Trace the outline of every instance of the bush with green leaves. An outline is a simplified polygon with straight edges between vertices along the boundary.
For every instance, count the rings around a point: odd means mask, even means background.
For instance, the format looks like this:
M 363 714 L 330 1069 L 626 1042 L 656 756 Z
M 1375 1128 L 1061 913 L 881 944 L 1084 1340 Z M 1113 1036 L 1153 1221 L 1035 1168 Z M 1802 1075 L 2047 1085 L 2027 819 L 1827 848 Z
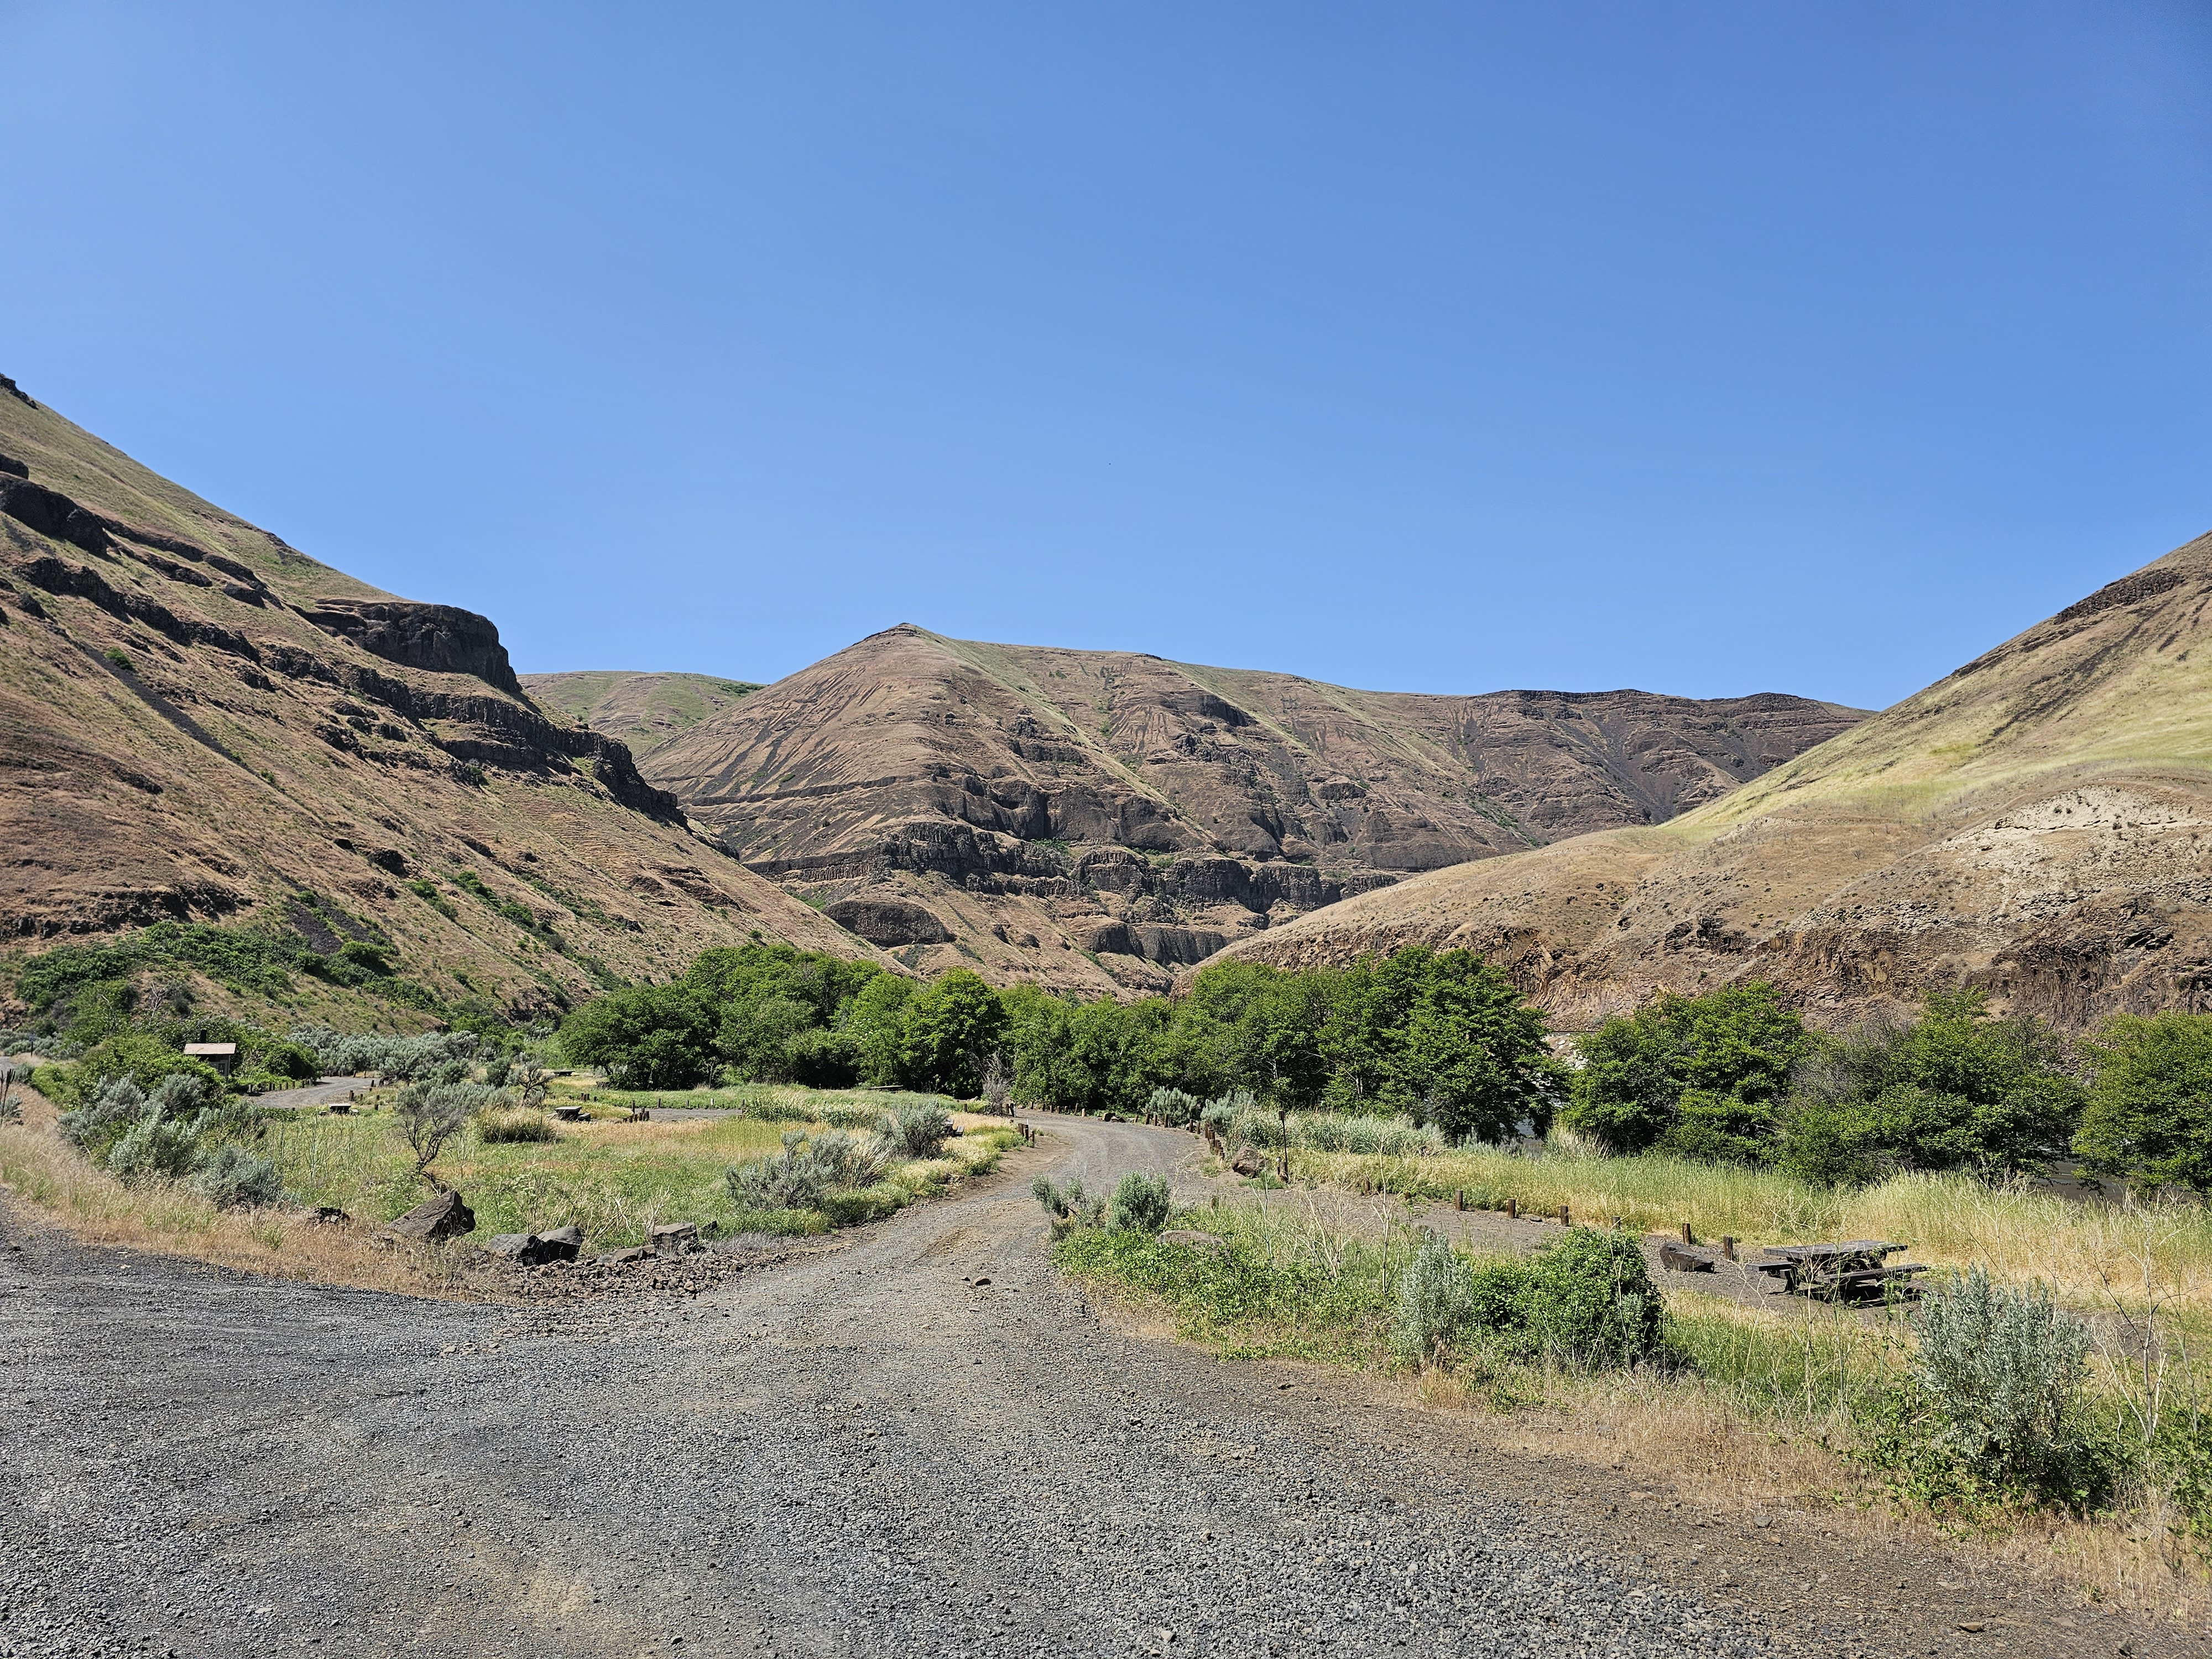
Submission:
M 1632 1016 L 1612 1018 L 1576 1042 L 1582 1066 L 1572 1076 L 1562 1123 L 1618 1153 L 1657 1149 L 1713 1161 L 1759 1163 L 1769 1159 L 1777 1127 L 1775 1104 L 1786 1091 L 1792 1068 L 1817 1042 L 1770 984 L 1752 981 L 1692 998 L 1666 993 Z
M 2172 1184 L 2212 1200 L 2212 1017 L 2171 1012 L 2148 1017 L 2116 1016 L 2082 1044 L 2094 1076 L 2074 1146 L 2089 1168 L 2148 1188 Z
M 936 1158 L 945 1141 L 957 1133 L 947 1111 L 928 1103 L 903 1106 L 882 1116 L 878 1131 L 893 1156 L 918 1159 Z
M 1777 1161 L 1784 1170 L 1820 1185 L 1866 1184 L 1908 1171 L 1959 1170 L 1990 1178 L 2039 1172 L 2066 1148 L 2083 1111 L 2084 1091 L 2066 1071 L 2063 1045 L 2047 1024 L 2027 1016 L 1991 1018 L 1979 990 L 1929 994 L 1917 1019 L 1866 1021 L 1841 1039 L 1819 1044 L 1799 1063 L 1783 1111 Z
M 278 1202 L 283 1195 L 281 1177 L 276 1163 L 235 1141 L 222 1142 L 204 1156 L 185 1182 L 191 1189 L 222 1208 L 268 1206 Z
M 1444 1366 L 1477 1327 L 1471 1271 L 1443 1236 L 1424 1228 L 1420 1246 L 1399 1281 L 1391 1340 L 1401 1355 L 1424 1364 Z
M 1979 1267 L 1929 1288 L 1913 1317 L 1918 1351 L 1914 1381 L 1945 1420 L 1942 1437 L 1978 1474 L 1996 1484 L 2044 1492 L 2065 1486 L 2084 1446 L 2077 1411 L 2092 1339 L 2084 1322 L 2055 1305 L 2047 1286 L 2008 1287 L 1996 1283 Z
M 1098 1227 L 1104 1224 L 1107 1208 L 1106 1199 L 1088 1197 L 1080 1176 L 1070 1176 L 1064 1188 L 1058 1188 L 1048 1179 L 1040 1176 L 1032 1185 L 1032 1194 L 1054 1223 L 1054 1237 L 1061 1237 L 1078 1226 Z
M 313 1074 L 343 1076 L 374 1072 L 391 1081 L 462 1080 L 477 1053 L 481 1040 L 475 1032 L 462 1030 L 404 1036 L 381 1034 L 342 1034 L 322 1024 L 307 1024 L 293 1027 L 284 1040 L 309 1056 Z
M 204 1061 L 183 1055 L 177 1048 L 147 1032 L 126 1030 L 94 1044 L 75 1062 L 43 1072 L 40 1086 L 61 1105 L 77 1106 L 89 1102 L 111 1079 L 126 1078 L 142 1091 L 153 1091 L 171 1075 L 196 1079 L 211 1096 L 222 1088 L 222 1077 Z
M 1550 1360 L 1591 1370 L 1616 1369 L 1668 1358 L 1662 1302 L 1637 1241 L 1620 1234 L 1575 1227 L 1559 1243 L 1523 1259 L 1497 1261 L 1474 1267 L 1462 1261 L 1438 1235 L 1430 1234 L 1400 1281 L 1394 1341 L 1402 1353 L 1437 1364 L 1470 1345 L 1484 1345 L 1509 1358 Z
M 820 1210 L 836 1190 L 868 1186 L 882 1177 L 888 1161 L 887 1149 L 878 1141 L 864 1140 L 841 1130 L 828 1130 L 810 1138 L 799 1132 L 785 1132 L 780 1152 L 725 1170 L 725 1182 L 733 1203 L 741 1210 Z
M 1171 1212 L 1171 1194 L 1166 1179 L 1156 1175 L 1133 1171 L 1123 1175 L 1115 1189 L 1108 1212 L 1107 1224 L 1114 1231 L 1157 1234 L 1164 1228 Z

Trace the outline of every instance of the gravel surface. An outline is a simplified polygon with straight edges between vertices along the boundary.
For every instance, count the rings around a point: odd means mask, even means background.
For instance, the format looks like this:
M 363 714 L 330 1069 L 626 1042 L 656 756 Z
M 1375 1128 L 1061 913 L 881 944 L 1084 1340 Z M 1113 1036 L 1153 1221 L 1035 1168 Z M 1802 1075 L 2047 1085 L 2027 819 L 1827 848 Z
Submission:
M 1954 1558 L 1827 1542 L 1780 1516 L 1765 1528 L 1718 1522 L 1590 1468 L 1485 1448 L 1478 1414 L 1410 1410 L 1387 1384 L 1295 1366 L 1222 1364 L 1103 1317 L 1049 1269 L 1030 1178 L 1079 1170 L 1095 1188 L 1130 1167 L 1170 1168 L 1188 1156 L 1187 1135 L 1053 1119 L 1044 1146 L 1010 1155 L 1004 1174 L 863 1231 L 693 1283 L 558 1303 L 463 1304 L 259 1280 L 173 1259 L 82 1247 L 1 1214 L 0 1654 L 721 1655 L 1680 1655 L 2011 1653 L 2197 1652 L 1990 1579 Z

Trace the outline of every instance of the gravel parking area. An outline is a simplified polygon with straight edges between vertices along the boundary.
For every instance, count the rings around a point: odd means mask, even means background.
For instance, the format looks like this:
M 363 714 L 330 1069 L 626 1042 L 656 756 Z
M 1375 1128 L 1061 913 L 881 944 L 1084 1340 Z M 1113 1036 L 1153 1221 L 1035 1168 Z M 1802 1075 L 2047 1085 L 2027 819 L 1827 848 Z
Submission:
M 1188 1157 L 1188 1136 L 1056 1118 L 996 1176 L 835 1242 L 681 1288 L 526 1305 L 453 1304 L 260 1280 L 172 1259 L 76 1246 L 1 1211 L 0 1654 L 724 1655 L 1736 1655 L 2203 1652 L 2057 1603 L 1905 1544 L 1882 1557 L 1771 1524 L 1718 1524 L 1589 1468 L 1486 1448 L 1479 1414 L 1412 1410 L 1389 1385 L 1297 1367 L 1228 1364 L 1127 1331 L 1052 1273 L 1029 1180 L 1078 1170 L 1091 1185 Z

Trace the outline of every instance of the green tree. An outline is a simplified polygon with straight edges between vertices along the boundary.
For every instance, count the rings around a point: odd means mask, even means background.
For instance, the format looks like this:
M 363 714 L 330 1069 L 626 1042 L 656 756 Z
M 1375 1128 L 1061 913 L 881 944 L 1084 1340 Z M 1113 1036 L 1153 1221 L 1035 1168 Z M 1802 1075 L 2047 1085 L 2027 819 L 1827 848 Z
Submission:
M 1564 1122 L 1614 1152 L 1631 1152 L 1656 1147 L 1685 1156 L 1718 1161 L 1760 1162 L 1771 1155 L 1777 1123 L 1774 1104 L 1786 1088 L 1792 1068 L 1816 1043 L 1796 1012 L 1783 1006 L 1772 985 L 1754 981 L 1692 999 L 1666 993 L 1631 1017 L 1610 1019 L 1576 1044 L 1583 1065 L 1573 1078 Z
M 901 1081 L 902 1027 L 906 1007 L 915 993 L 914 981 L 898 975 L 883 973 L 864 982 L 844 1006 L 840 1032 L 850 1042 L 860 1082 L 878 1085 L 892 1085 Z
M 2146 1188 L 2173 1184 L 2212 1200 L 2212 1017 L 2170 1012 L 2149 1017 L 2115 1016 L 2081 1044 L 2094 1072 L 2073 1147 L 2088 1167 Z
M 1437 1124 L 1452 1141 L 1504 1139 L 1526 1121 L 1540 1133 L 1548 1123 L 1559 1069 L 1545 1042 L 1546 1023 L 1500 969 L 1473 951 L 1455 951 L 1437 955 L 1410 946 L 1395 955 L 1420 973 L 1421 983 L 1386 1082 L 1385 1096 L 1414 1102 L 1419 1116 Z
M 603 1067 L 617 1086 L 650 1090 L 689 1088 L 712 1077 L 715 1061 L 716 1019 L 713 1007 L 695 986 L 680 982 L 668 985 L 632 987 L 608 994 L 578 1008 L 562 1024 L 559 1039 L 562 1050 L 574 1064 Z
M 981 1066 L 987 1055 L 998 1046 L 1005 1028 L 1005 1013 L 993 988 L 971 970 L 953 968 L 914 995 L 906 1005 L 901 1025 L 899 1065 L 902 1081 L 908 1087 L 940 1091 L 961 1099 L 973 1097 L 980 1089 Z
M 2049 1025 L 2028 1017 L 1990 1018 L 1984 994 L 1972 990 L 1930 994 L 1918 1018 L 1905 1024 L 1870 1020 L 1805 1060 L 1783 1115 L 1781 1163 L 1804 1179 L 1869 1182 L 1900 1171 L 1965 1170 L 1991 1178 L 2037 1169 L 2067 1144 L 2083 1107 L 2082 1088 L 2063 1069 L 2063 1048 Z

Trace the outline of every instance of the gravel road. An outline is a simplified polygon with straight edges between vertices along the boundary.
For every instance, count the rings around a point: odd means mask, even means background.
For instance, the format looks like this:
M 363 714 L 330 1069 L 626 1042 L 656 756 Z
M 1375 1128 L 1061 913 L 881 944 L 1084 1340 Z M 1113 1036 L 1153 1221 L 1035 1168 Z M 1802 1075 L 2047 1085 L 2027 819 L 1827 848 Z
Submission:
M 1042 1170 L 1103 1185 L 1130 1167 L 1171 1168 L 1190 1152 L 1186 1135 L 1054 1118 L 1043 1143 L 957 1195 L 688 1294 L 607 1297 L 547 1307 L 448 1304 L 255 1279 L 176 1260 L 75 1245 L 0 1211 L 0 1655 L 1093 1655 L 2106 1654 L 2203 1652 L 1975 1575 L 1965 1559 L 1826 1542 L 1781 1516 L 1764 1528 L 1696 1516 L 1587 1468 L 1486 1449 L 1476 1415 L 1411 1410 L 1389 1385 L 1288 1365 L 1221 1364 L 1102 1316 L 1051 1272 L 1028 1182 Z

